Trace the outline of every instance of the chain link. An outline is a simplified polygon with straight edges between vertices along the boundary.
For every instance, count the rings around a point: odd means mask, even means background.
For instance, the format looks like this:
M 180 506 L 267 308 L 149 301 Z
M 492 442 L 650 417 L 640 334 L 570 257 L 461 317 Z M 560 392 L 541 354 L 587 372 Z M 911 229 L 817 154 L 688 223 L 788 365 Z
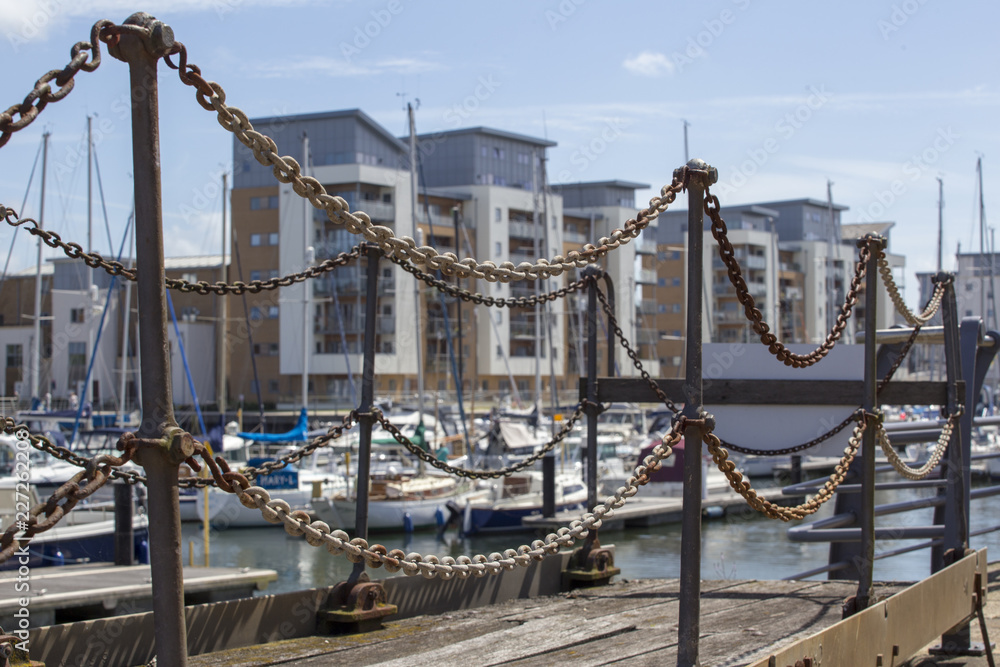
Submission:
M 608 319 L 609 325 L 632 361 L 635 368 L 639 371 L 641 376 L 664 405 L 675 414 L 681 411 L 652 378 L 643 366 L 637 353 L 631 346 L 618 323 L 605 295 L 601 290 L 597 289 L 596 294 Z
M 892 275 L 892 270 L 887 260 L 884 252 L 880 252 L 877 260 L 879 271 L 891 300 L 898 313 L 912 326 L 918 327 L 926 324 L 933 318 L 940 306 L 945 290 L 945 285 L 952 279 L 936 281 L 935 289 L 928 303 L 919 315 L 914 314 L 906 305 Z
M 18 512 L 18 519 L 10 524 L 0 538 L 0 563 L 7 561 L 20 549 L 26 549 L 32 537 L 52 528 L 82 500 L 86 499 L 100 488 L 112 477 L 112 471 L 131 460 L 135 450 L 134 445 L 125 449 L 124 454 L 120 457 L 103 454 L 88 460 L 86 467 L 57 489 L 47 500 L 34 505 L 23 520 L 19 518 L 23 514 Z
M 880 423 L 877 435 L 879 443 L 889 462 L 900 475 L 911 480 L 920 480 L 926 478 L 931 471 L 936 468 L 948 448 L 953 430 L 962 411 L 952 414 L 943 426 L 934 450 L 928 461 L 918 468 L 912 468 L 902 461 L 897 452 L 891 443 L 884 426 Z
M 728 457 L 728 452 L 722 445 L 721 440 L 708 429 L 703 427 L 702 435 L 715 464 L 726 476 L 732 488 L 743 497 L 752 508 L 770 518 L 785 521 L 802 518 L 817 511 L 819 507 L 832 497 L 835 490 L 843 481 L 860 447 L 862 434 L 873 416 L 865 412 L 852 434 L 843 455 L 834 472 L 812 498 L 801 504 L 794 507 L 783 507 L 759 497 L 749 482 L 745 480 L 734 464 Z
M 587 276 L 572 282 L 562 288 L 548 293 L 526 297 L 514 297 L 508 298 L 485 295 L 460 288 L 453 284 L 437 278 L 409 262 L 394 256 L 389 256 L 390 260 L 418 279 L 430 286 L 453 297 L 459 298 L 466 302 L 492 307 L 525 308 L 553 301 L 567 296 L 586 287 L 594 277 Z
M 683 188 L 685 168 L 681 169 L 670 184 L 662 187 L 660 195 L 652 198 L 648 207 L 639 211 L 635 217 L 597 242 L 549 259 L 537 259 L 535 263 L 525 262 L 516 265 L 509 261 L 498 264 L 491 261 L 480 262 L 472 258 L 458 259 L 457 255 L 451 252 L 441 253 L 431 246 L 418 246 L 412 237 L 396 237 L 392 229 L 386 226 L 373 224 L 369 216 L 361 211 L 352 212 L 343 197 L 331 196 L 317 178 L 302 175 L 300 164 L 292 156 L 279 156 L 274 140 L 255 129 L 246 114 L 238 108 L 227 105 L 225 91 L 218 83 L 205 80 L 197 66 L 188 63 L 186 47 L 178 42 L 164 60 L 169 67 L 176 69 L 182 82 L 196 89 L 196 100 L 204 109 L 216 112 L 219 123 L 252 152 L 258 163 L 271 168 L 277 181 L 292 184 L 295 193 L 326 213 L 331 222 L 343 225 L 348 231 L 380 246 L 388 257 L 394 257 L 462 278 L 474 278 L 495 282 L 546 279 L 592 263 L 635 238 L 674 201 Z M 170 56 L 177 56 L 178 62 L 174 64 Z
M 712 220 L 711 231 L 719 246 L 719 255 L 727 268 L 730 280 L 736 290 L 737 296 L 754 331 L 759 335 L 761 341 L 778 360 L 789 366 L 800 368 L 811 366 L 825 357 L 841 337 L 853 309 L 857 302 L 862 280 L 866 272 L 866 263 L 871 254 L 870 241 L 862 245 L 851 283 L 834 325 L 823 343 L 813 351 L 803 355 L 793 353 L 772 334 L 745 282 L 738 262 L 735 257 L 735 250 L 728 238 L 726 223 L 721 217 L 719 200 L 706 189 L 704 209 Z
M 405 447 L 410 453 L 426 463 L 440 470 L 456 476 L 471 479 L 496 479 L 513 474 L 528 467 L 546 455 L 569 434 L 584 411 L 587 401 L 581 401 L 563 427 L 540 449 L 525 459 L 513 465 L 494 470 L 473 470 L 455 467 L 437 459 L 428 452 L 408 439 L 401 431 L 386 418 L 380 409 L 373 408 L 372 413 L 378 422 L 397 442 Z
M 358 259 L 361 254 L 361 246 L 354 246 L 350 251 L 340 253 L 304 270 L 263 281 L 255 280 L 249 282 L 237 281 L 232 283 L 199 281 L 191 282 L 183 279 L 165 278 L 165 284 L 168 288 L 187 293 L 226 295 L 255 294 L 284 287 L 323 275 Z M 40 228 L 39 224 L 34 218 L 20 218 L 14 210 L 0 204 L 0 218 L 13 227 L 31 225 L 25 229 L 31 234 L 37 236 L 50 247 L 62 250 L 67 257 L 83 260 L 89 267 L 103 269 L 112 276 L 119 276 L 131 281 L 137 281 L 138 268 L 129 268 L 119 261 L 106 259 L 97 252 L 85 252 L 78 243 L 64 241 L 58 233 Z
M 79 71 L 94 72 L 101 63 L 100 41 L 110 42 L 117 35 L 130 30 L 131 26 L 118 26 L 109 20 L 101 20 L 92 25 L 90 42 L 80 41 L 71 48 L 71 60 L 62 70 L 51 70 L 38 79 L 33 88 L 20 104 L 13 105 L 0 114 L 0 147 L 4 146 L 15 132 L 19 131 L 31 124 L 49 103 L 62 100 L 72 91 L 75 83 L 74 77 Z M 51 81 L 59 88 L 55 91 L 52 90 Z
M 237 494 L 243 506 L 261 511 L 263 518 L 273 524 L 284 524 L 286 532 L 293 537 L 303 536 L 311 546 L 326 548 L 332 555 L 345 555 L 349 560 L 375 568 L 383 566 L 391 573 L 402 571 L 405 575 L 447 579 L 500 573 L 518 566 L 526 566 L 552 555 L 586 537 L 603 524 L 603 519 L 613 517 L 614 511 L 626 503 L 673 452 L 673 447 L 680 439 L 688 420 L 682 417 L 642 463 L 624 485 L 591 512 L 528 545 L 484 555 L 451 557 L 425 556 L 418 553 L 406 553 L 400 549 L 389 550 L 381 544 L 370 545 L 364 538 L 352 538 L 343 530 L 333 530 L 323 521 L 311 521 L 307 512 L 300 510 L 293 511 L 286 501 L 272 498 L 265 489 L 251 485 L 242 475 L 229 471 L 224 459 L 211 460 L 203 446 L 198 452 L 210 469 L 221 489 Z

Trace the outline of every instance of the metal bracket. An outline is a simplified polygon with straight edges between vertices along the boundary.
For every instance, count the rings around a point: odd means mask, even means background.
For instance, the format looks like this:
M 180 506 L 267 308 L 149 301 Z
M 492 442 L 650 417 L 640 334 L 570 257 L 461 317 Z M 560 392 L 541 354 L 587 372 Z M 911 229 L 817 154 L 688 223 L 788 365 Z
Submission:
M 568 590 L 579 587 L 593 587 L 607 585 L 613 576 L 620 574 L 620 568 L 614 566 L 614 555 L 612 550 L 600 547 L 599 541 L 595 538 L 592 544 L 586 544 L 582 547 L 575 550 L 562 574 L 562 580 L 563 588 Z
M 398 609 L 396 605 L 388 604 L 385 590 L 381 583 L 370 581 L 368 575 L 363 573 L 356 582 L 348 581 L 340 582 L 333 588 L 329 600 L 330 609 L 320 611 L 318 615 L 322 626 L 319 630 L 328 634 L 354 634 L 380 629 L 384 618 L 397 613 Z

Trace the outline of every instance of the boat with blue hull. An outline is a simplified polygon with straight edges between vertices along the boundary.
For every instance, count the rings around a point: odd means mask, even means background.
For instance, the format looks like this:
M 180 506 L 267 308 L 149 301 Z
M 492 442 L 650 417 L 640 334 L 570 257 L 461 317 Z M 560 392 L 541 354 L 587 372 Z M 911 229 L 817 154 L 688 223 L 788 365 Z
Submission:
M 489 496 L 482 499 L 468 501 L 463 508 L 451 506 L 452 511 L 461 512 L 463 516 L 462 531 L 466 536 L 484 533 L 511 532 L 525 530 L 522 521 L 525 517 L 542 514 L 542 472 L 531 470 L 506 476 L 493 487 Z M 565 472 L 555 475 L 556 497 L 555 512 L 585 510 L 588 492 L 579 474 Z
M 115 520 L 113 503 L 92 504 L 80 504 L 70 512 L 54 527 L 31 538 L 27 545 L 28 563 L 23 562 L 21 556 L 16 556 L 0 564 L 0 570 L 16 569 L 24 564 L 30 567 L 44 567 L 95 562 L 115 561 Z M 23 485 L 8 477 L 0 480 L 0 529 L 4 530 L 16 520 L 25 503 L 30 507 L 38 502 L 35 487 L 28 485 L 28 493 L 24 494 Z M 139 563 L 148 563 L 148 521 L 145 513 L 141 509 L 133 514 L 133 555 Z

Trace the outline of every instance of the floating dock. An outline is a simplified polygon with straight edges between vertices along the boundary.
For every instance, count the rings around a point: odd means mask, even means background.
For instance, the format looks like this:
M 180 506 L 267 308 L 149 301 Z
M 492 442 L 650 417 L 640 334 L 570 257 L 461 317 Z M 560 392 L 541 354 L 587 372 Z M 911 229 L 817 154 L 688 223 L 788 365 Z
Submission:
M 150 565 L 116 566 L 105 563 L 33 569 L 29 581 L 30 590 L 15 594 L 18 572 L 13 570 L 0 575 L 0 590 L 7 594 L 0 598 L 0 627 L 16 627 L 13 616 L 21 607 L 19 599 L 25 597 L 29 600 L 30 618 L 33 627 L 148 611 L 153 608 Z M 186 604 L 208 603 L 250 597 L 254 591 L 266 589 L 269 583 L 278 579 L 275 570 L 228 567 L 184 567 L 183 572 Z
M 648 497 L 637 495 L 624 506 L 615 510 L 613 518 L 604 518 L 601 531 L 618 530 L 628 527 L 644 527 L 656 525 L 681 522 L 683 515 L 683 499 L 679 497 Z M 750 508 L 742 497 L 734 493 L 711 493 L 702 500 L 703 515 L 711 517 L 725 516 L 730 510 L 756 512 Z M 523 526 L 541 531 L 554 530 L 567 525 L 572 521 L 580 518 L 579 511 L 558 512 L 553 517 L 545 517 L 540 514 L 523 518 Z M 789 501 L 780 488 L 758 490 L 758 496 L 770 501 Z

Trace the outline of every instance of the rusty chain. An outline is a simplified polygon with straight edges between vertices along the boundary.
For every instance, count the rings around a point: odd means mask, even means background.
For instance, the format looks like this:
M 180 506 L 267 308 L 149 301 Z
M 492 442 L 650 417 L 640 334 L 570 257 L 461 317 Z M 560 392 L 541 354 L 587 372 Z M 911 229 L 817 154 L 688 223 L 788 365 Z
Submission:
M 394 257 L 462 278 L 474 278 L 495 282 L 546 279 L 592 263 L 635 238 L 674 201 L 683 188 L 685 168 L 651 200 L 650 205 L 608 236 L 599 239 L 597 245 L 590 244 L 551 259 L 537 259 L 535 263 L 525 262 L 515 265 L 509 261 L 498 264 L 491 261 L 480 262 L 472 258 L 459 259 L 454 252 L 440 253 L 432 246 L 420 246 L 410 237 L 396 237 L 392 229 L 386 226 L 373 224 L 369 216 L 361 211 L 352 212 L 343 197 L 331 196 L 317 178 L 302 175 L 300 164 L 292 156 L 280 156 L 274 140 L 255 129 L 246 114 L 238 108 L 227 105 L 225 91 L 218 83 L 206 80 L 197 66 L 188 62 L 187 48 L 178 41 L 169 55 L 164 57 L 165 64 L 177 71 L 182 82 L 196 89 L 196 102 L 205 109 L 216 112 L 219 123 L 252 152 L 258 163 L 272 168 L 275 179 L 281 183 L 292 184 L 294 193 L 308 201 L 317 209 L 324 211 L 331 222 L 344 226 L 348 231 L 380 246 L 388 257 Z M 177 55 L 177 64 L 170 59 Z
M 926 324 L 933 318 L 941 304 L 946 284 L 951 280 L 935 280 L 935 289 L 928 303 L 919 315 L 913 313 L 906 305 L 892 275 L 892 270 L 888 263 L 884 252 L 880 252 L 878 259 L 878 268 L 884 284 L 892 302 L 898 313 L 912 326 L 921 326 Z
M 80 71 L 93 72 L 100 66 L 102 57 L 99 42 L 111 43 L 121 34 L 127 32 L 139 32 L 143 30 L 135 26 L 119 26 L 108 20 L 100 20 L 91 27 L 90 42 L 79 41 L 71 49 L 71 61 L 61 70 L 51 70 L 38 79 L 32 89 L 20 104 L 15 104 L 0 114 L 0 147 L 4 146 L 15 132 L 19 131 L 31 124 L 49 103 L 62 100 L 72 91 L 75 84 L 75 75 Z M 59 89 L 53 92 L 51 84 L 53 80 Z
M 194 282 L 166 277 L 164 281 L 167 287 L 184 293 L 227 295 L 255 294 L 284 287 L 326 274 L 359 258 L 361 254 L 361 246 L 355 246 L 349 251 L 340 253 L 304 270 L 266 280 L 238 281 L 232 283 L 199 281 Z M 81 259 L 91 268 L 101 268 L 113 276 L 120 276 L 126 280 L 137 281 L 138 268 L 129 268 L 119 261 L 107 259 L 97 252 L 85 252 L 78 243 L 64 241 L 58 233 L 40 228 L 39 224 L 34 218 L 20 218 L 14 210 L 0 204 L 0 218 L 13 227 L 24 225 L 29 233 L 38 237 L 50 247 L 62 250 L 68 258 Z
M 596 294 L 608 319 L 609 325 L 632 361 L 634 366 L 640 373 L 642 377 L 664 405 L 675 414 L 681 412 L 674 403 L 650 376 L 643 366 L 637 353 L 632 347 L 621 329 L 604 293 L 600 289 L 596 289 Z
M 934 450 L 930 458 L 923 465 L 918 468 L 911 467 L 901 460 L 898 453 L 892 445 L 884 426 L 880 423 L 877 435 L 879 443 L 889 462 L 900 475 L 911 480 L 920 480 L 926 478 L 932 470 L 936 468 L 948 448 L 953 430 L 962 412 L 960 408 L 956 413 L 951 415 L 943 426 Z
M 735 256 L 735 249 L 729 240 L 726 224 L 721 216 L 719 199 L 706 188 L 704 210 L 712 220 L 711 231 L 719 247 L 719 255 L 726 267 L 731 282 L 755 333 L 759 336 L 761 341 L 778 360 L 789 366 L 800 368 L 811 366 L 826 356 L 840 338 L 857 302 L 862 280 L 866 272 L 866 263 L 872 252 L 870 245 L 875 243 L 874 237 L 866 237 L 860 244 L 859 257 L 849 289 L 832 328 L 818 348 L 804 355 L 793 353 L 770 332 L 770 327 L 763 319 L 763 313 L 758 309 L 743 277 L 739 263 Z
M 131 460 L 135 450 L 134 445 L 125 449 L 123 455 L 119 457 L 103 454 L 88 460 L 88 465 L 60 487 L 45 501 L 38 503 L 31 508 L 23 520 L 18 518 L 7 528 L 0 539 L 0 563 L 10 559 L 20 549 L 26 549 L 32 537 L 52 528 L 82 500 L 86 499 L 104 485 L 111 477 L 114 470 Z
M 496 479 L 513 474 L 528 467 L 540 459 L 566 438 L 581 416 L 588 401 L 581 401 L 563 427 L 540 449 L 525 459 L 513 465 L 494 470 L 473 470 L 455 467 L 437 459 L 403 435 L 401 431 L 386 418 L 380 409 L 376 407 L 372 409 L 372 413 L 378 422 L 398 443 L 402 445 L 413 455 L 435 468 L 456 476 L 471 479 Z
M 829 439 L 841 431 L 853 421 L 857 421 L 864 409 L 860 406 L 841 422 L 825 433 L 805 443 L 780 449 L 770 449 L 766 450 L 736 445 L 720 438 L 721 444 L 730 450 L 743 454 L 763 456 L 771 455 L 775 456 L 793 454 L 809 449 Z M 878 383 L 877 392 L 883 391 L 890 381 L 915 343 L 921 327 L 917 325 L 912 332 L 898 355 L 884 377 Z
M 353 428 L 356 422 L 356 412 L 352 411 L 342 418 L 342 424 L 331 426 L 325 435 L 318 436 L 302 447 L 273 461 L 266 462 L 257 467 L 249 466 L 240 470 L 244 475 L 252 480 L 258 476 L 270 474 L 311 455 L 314 451 L 341 437 L 343 432 Z M 67 448 L 53 444 L 47 437 L 29 433 L 28 437 L 33 447 L 63 461 L 82 468 L 87 468 L 92 465 L 93 459 L 87 458 Z M 110 471 L 111 478 L 123 481 L 131 485 L 147 483 L 146 477 L 137 471 L 120 469 L 116 467 Z M 214 485 L 216 481 L 211 478 L 187 477 L 179 479 L 178 485 L 183 488 L 201 488 Z M 19 426 L 12 418 L 2 418 L 3 432 L 12 436 L 20 430 L 28 431 L 24 426 Z M 123 450 L 131 447 L 131 442 L 136 440 L 135 433 L 125 433 L 119 438 L 118 449 Z
M 333 530 L 323 521 L 311 521 L 308 513 L 302 510 L 293 511 L 286 501 L 272 498 L 265 489 L 254 486 L 240 473 L 231 471 L 223 458 L 212 459 L 202 445 L 195 452 L 201 456 L 221 489 L 237 494 L 243 506 L 259 510 L 267 522 L 284 525 L 286 532 L 293 537 L 303 536 L 311 546 L 325 548 L 333 555 L 344 555 L 354 563 L 364 562 L 367 566 L 375 568 L 383 566 L 391 573 L 402 571 L 405 575 L 447 579 L 495 574 L 544 559 L 588 536 L 591 530 L 600 529 L 604 518 L 612 518 L 615 511 L 627 502 L 673 452 L 673 447 L 680 439 L 688 420 L 682 417 L 675 423 L 670 432 L 621 487 L 590 512 L 540 539 L 514 549 L 483 555 L 453 557 L 407 553 L 398 549 L 389 550 L 381 544 L 370 545 L 364 538 L 352 538 L 343 530 Z
M 796 507 L 786 507 L 780 506 L 760 497 L 728 457 L 728 451 L 723 447 L 720 439 L 712 433 L 711 428 L 706 425 L 702 425 L 702 437 L 717 467 L 725 474 L 732 488 L 744 498 L 750 507 L 770 518 L 785 521 L 802 518 L 817 511 L 819 507 L 832 497 L 835 490 L 843 481 L 860 447 L 862 435 L 870 420 L 878 417 L 865 412 L 853 432 L 841 459 L 824 485 L 818 490 L 816 495 Z
M 543 294 L 526 297 L 495 297 L 472 292 L 437 278 L 409 262 L 391 255 L 387 257 L 409 273 L 430 286 L 453 297 L 459 298 L 466 302 L 492 307 L 525 308 L 553 301 L 585 288 L 593 278 L 588 276 L 576 280 L 557 290 Z

